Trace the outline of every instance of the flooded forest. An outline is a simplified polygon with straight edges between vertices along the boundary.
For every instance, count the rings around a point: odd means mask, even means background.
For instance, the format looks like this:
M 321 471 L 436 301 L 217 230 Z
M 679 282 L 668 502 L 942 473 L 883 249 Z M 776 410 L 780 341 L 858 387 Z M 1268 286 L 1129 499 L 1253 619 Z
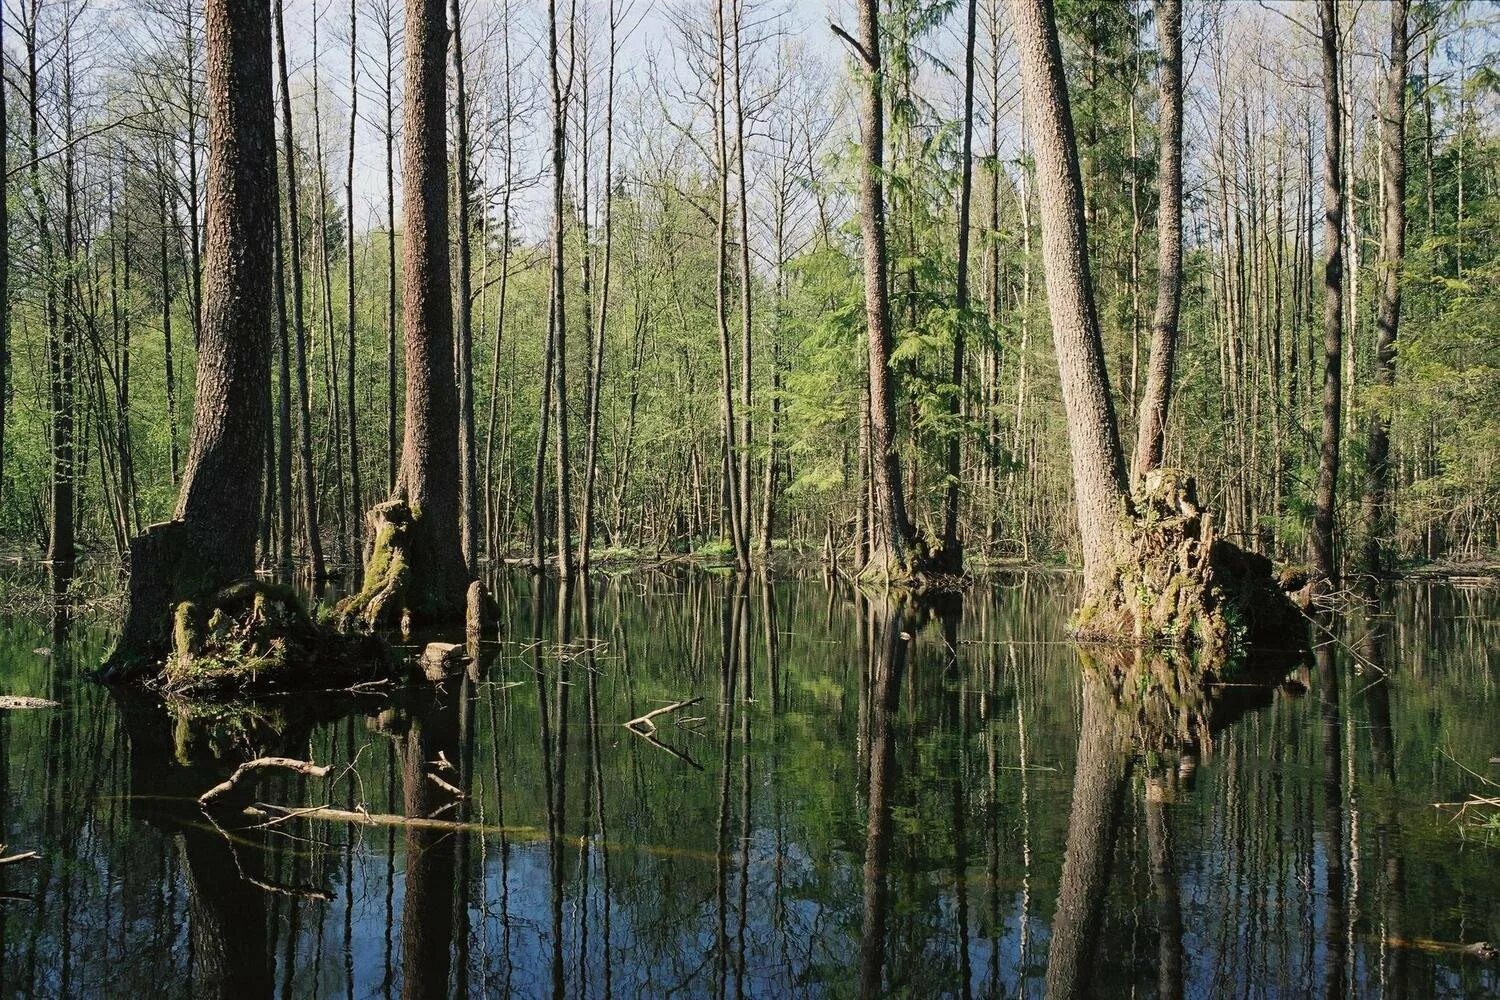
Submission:
M 1472 0 L 0 0 L 0 997 L 1490 997 L 1500 991 L 1500 12 Z

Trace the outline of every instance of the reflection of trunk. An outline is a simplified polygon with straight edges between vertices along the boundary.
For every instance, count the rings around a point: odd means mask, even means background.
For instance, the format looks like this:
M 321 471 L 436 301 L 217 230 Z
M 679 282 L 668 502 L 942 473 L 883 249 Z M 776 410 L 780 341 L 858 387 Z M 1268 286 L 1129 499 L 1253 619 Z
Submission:
M 264 892 L 246 879 L 263 877 L 259 869 L 263 853 L 256 848 L 238 850 L 238 858 L 229 840 L 216 831 L 198 824 L 187 824 L 182 827 L 181 846 L 186 868 L 191 938 L 193 950 L 193 996 L 203 998 L 249 998 L 273 996 L 273 974 L 267 951 Z
M 1343 810 L 1343 770 L 1339 682 L 1332 646 L 1326 643 L 1316 647 L 1315 658 L 1319 684 L 1324 802 L 1323 822 L 1325 881 L 1325 920 L 1324 995 L 1330 999 L 1345 996 L 1346 915 L 1344 903 Z
M 1386 657 L 1387 621 L 1381 614 L 1380 593 L 1367 594 L 1374 616 L 1367 626 L 1366 638 L 1361 647 L 1362 656 L 1378 674 L 1365 690 L 1370 719 L 1371 757 L 1379 777 L 1394 787 L 1396 779 L 1395 745 L 1391 706 L 1391 686 Z M 1394 795 L 1386 794 L 1379 797 L 1376 832 L 1377 849 L 1384 862 L 1384 884 L 1381 898 L 1382 935 L 1389 940 L 1406 940 L 1404 855 L 1400 835 L 1400 822 Z M 1384 948 L 1384 980 L 1393 996 L 1406 996 L 1406 947 Z
M 405 832 L 404 851 L 406 869 L 401 936 L 404 998 L 447 997 L 449 984 L 456 876 L 456 836 L 449 832 L 411 827 Z M 404 740 L 402 778 L 404 813 L 408 816 L 427 816 L 454 803 L 453 795 L 429 779 L 428 770 L 441 756 L 452 762 L 459 760 L 457 702 L 432 702 L 413 720 Z
M 1179 886 L 1174 860 L 1170 825 L 1164 798 L 1166 791 L 1163 778 L 1148 778 L 1146 786 L 1145 813 L 1152 890 L 1157 907 L 1158 959 L 1158 993 L 1165 1000 L 1174 1000 L 1183 996 L 1183 933 Z
M 870 732 L 867 835 L 863 873 L 863 916 L 859 962 L 859 996 L 874 997 L 882 996 L 889 900 L 886 873 L 891 846 L 891 795 L 896 786 L 894 721 L 909 642 L 904 633 L 905 623 L 901 605 L 890 605 L 878 630 L 878 644 L 870 643 Z
M 1094 961 L 1103 916 L 1128 769 L 1128 754 L 1118 710 L 1109 694 L 1093 675 L 1086 672 L 1083 678 L 1083 708 L 1066 849 L 1048 955 L 1046 994 L 1054 999 L 1089 995 Z

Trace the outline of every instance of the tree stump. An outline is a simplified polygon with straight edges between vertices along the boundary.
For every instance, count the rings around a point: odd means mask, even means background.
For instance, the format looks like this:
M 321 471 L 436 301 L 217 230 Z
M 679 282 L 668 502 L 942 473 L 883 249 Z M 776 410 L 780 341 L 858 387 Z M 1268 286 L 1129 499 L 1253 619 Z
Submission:
M 1089 586 L 1074 621 L 1075 632 L 1083 638 L 1186 649 L 1210 659 L 1229 658 L 1252 646 L 1295 649 L 1307 646 L 1306 621 L 1278 583 L 1271 560 L 1215 536 L 1212 514 L 1199 507 L 1193 477 L 1176 470 L 1157 469 L 1146 476 L 1124 517 L 1113 558 L 1114 571 L 1108 578 Z

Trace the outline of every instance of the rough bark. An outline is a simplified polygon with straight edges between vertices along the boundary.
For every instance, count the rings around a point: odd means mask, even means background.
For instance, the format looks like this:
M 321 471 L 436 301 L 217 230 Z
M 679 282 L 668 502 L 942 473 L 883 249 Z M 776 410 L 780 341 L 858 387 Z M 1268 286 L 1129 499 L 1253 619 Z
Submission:
M 1127 508 L 1124 464 L 1109 386 L 1088 260 L 1084 200 L 1067 89 L 1051 0 L 1012 0 L 1015 38 L 1020 57 L 1040 197 L 1044 270 L 1068 431 L 1080 534 L 1083 548 L 1086 592 L 1108 587 L 1116 561 L 1122 520 Z
M 269 397 L 272 274 L 266 248 L 273 238 L 271 219 L 275 208 L 275 139 L 271 88 L 269 7 L 254 0 L 208 0 L 205 6 L 208 125 L 208 232 L 202 326 L 191 442 L 174 520 L 153 526 L 133 540 L 123 628 L 107 672 L 123 677 L 134 660 L 159 658 L 164 651 L 170 612 L 180 601 L 201 599 L 253 572 Z
M 444 0 L 411 0 L 406 9 L 406 93 L 403 161 L 404 187 L 403 321 L 405 349 L 406 393 L 402 463 L 393 498 L 373 508 L 366 518 L 375 538 L 362 592 L 341 603 L 338 615 L 346 627 L 382 628 L 395 624 L 397 612 L 419 625 L 462 620 L 469 579 L 461 549 L 458 445 L 459 409 L 453 359 L 453 321 L 448 222 L 448 177 L 446 133 L 446 17 Z
M 551 277 L 552 289 L 551 369 L 555 382 L 552 395 L 556 456 L 556 526 L 559 572 L 564 578 L 571 574 L 573 553 L 572 548 L 571 475 L 568 420 L 567 339 L 564 191 L 565 183 L 567 91 L 559 73 L 558 21 L 556 0 L 548 0 L 549 67 L 552 102 L 552 132 L 551 155 L 552 181 Z
M 1389 392 L 1394 385 L 1402 295 L 1401 287 L 1406 221 L 1405 199 L 1406 189 L 1406 96 L 1408 33 L 1406 0 L 1392 0 L 1390 11 L 1390 53 L 1383 107 L 1382 166 L 1383 194 L 1382 237 L 1378 279 L 1374 383 L 1378 391 Z M 1387 400 L 1377 400 L 1371 411 L 1366 452 L 1365 540 L 1363 560 L 1367 572 L 1380 573 L 1390 568 L 1385 549 L 1395 530 L 1390 487 L 1390 406 Z
M 897 375 L 892 368 L 893 338 L 887 278 L 887 249 L 883 171 L 885 138 L 879 10 L 877 0 L 860 0 L 858 50 L 865 77 L 860 86 L 859 113 L 861 142 L 860 213 L 863 243 L 868 362 L 871 467 L 876 511 L 882 529 L 864 571 L 899 577 L 909 576 L 921 568 L 925 554 L 907 513 L 900 462 L 895 440 Z
M 962 456 L 959 419 L 963 411 L 965 356 L 965 334 L 969 304 L 969 277 L 970 211 L 972 188 L 973 109 L 975 74 L 976 0 L 968 0 L 965 58 L 964 93 L 958 220 L 957 267 L 955 301 L 956 320 L 954 330 L 949 411 L 954 423 L 948 430 L 945 459 L 946 482 L 941 557 L 946 569 L 955 572 L 962 570 L 963 554 L 958 532 L 961 464 Z
M 350 557 L 357 571 L 361 561 L 361 549 L 358 528 L 363 499 L 358 440 L 359 421 L 356 392 L 355 250 L 353 223 L 355 215 L 354 190 L 356 125 L 358 118 L 357 39 L 357 4 L 351 1 L 349 15 L 349 49 L 350 97 L 348 145 L 345 180 L 345 248 L 346 252 L 345 347 L 345 402 L 348 442 L 348 461 L 350 470 L 349 527 L 351 538 Z
M 1160 112 L 1158 124 L 1160 143 L 1158 173 L 1159 197 L 1157 220 L 1158 246 L 1158 291 L 1147 380 L 1139 408 L 1139 418 L 1134 467 L 1135 482 L 1161 465 L 1175 363 L 1182 276 L 1182 144 L 1183 122 L 1181 19 L 1181 0 L 1157 0 L 1157 32 L 1160 51 Z
M 277 66 L 286 170 L 287 208 L 287 239 L 290 250 L 290 260 L 293 337 L 295 346 L 299 423 L 298 435 L 299 471 L 302 489 L 304 534 L 308 552 L 310 574 L 315 581 L 323 579 L 324 570 L 311 435 L 311 405 L 303 308 L 303 276 L 296 163 L 297 151 L 292 125 L 291 104 L 288 77 L 282 0 L 276 0 L 275 11 L 277 43 Z
M 1340 427 L 1342 407 L 1343 221 L 1344 203 L 1339 72 L 1339 44 L 1336 0 L 1319 0 L 1326 131 L 1324 145 L 1324 342 L 1322 412 L 1314 521 L 1309 537 L 1309 554 L 1315 576 L 1315 589 L 1324 591 L 1338 574 L 1334 546 L 1336 491 L 1340 459 Z
M 459 0 L 451 0 L 452 54 L 455 83 L 456 167 L 457 281 L 456 307 L 454 329 L 459 402 L 459 469 L 461 500 L 460 532 L 463 555 L 470 577 L 476 572 L 478 559 L 478 500 L 473 389 L 470 239 L 470 153 L 468 112 Z

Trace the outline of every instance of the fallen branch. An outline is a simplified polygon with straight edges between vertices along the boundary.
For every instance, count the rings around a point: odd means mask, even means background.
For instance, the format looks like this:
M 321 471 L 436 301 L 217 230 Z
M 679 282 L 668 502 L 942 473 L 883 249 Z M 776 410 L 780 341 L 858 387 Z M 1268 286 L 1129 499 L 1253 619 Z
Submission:
M 673 703 L 651 711 L 628 721 L 623 724 L 627 728 L 640 735 L 647 736 L 656 732 L 657 728 L 653 720 L 657 717 L 702 702 L 702 696 L 697 696 L 689 699 Z
M 6 865 L 18 862 L 35 859 L 41 855 L 36 851 L 32 850 L 18 853 L 10 856 L 0 857 L 0 865 Z M 0 852 L 3 852 L 5 845 L 0 844 Z
M 331 768 L 292 758 L 276 757 L 264 757 L 249 761 L 239 766 L 228 779 L 199 796 L 199 805 L 208 805 L 215 799 L 233 790 L 246 776 L 262 770 L 273 769 L 288 770 L 305 775 L 318 778 L 325 778 Z
M 0 710 L 25 710 L 58 707 L 60 702 L 47 699 L 26 696 L 0 695 Z

